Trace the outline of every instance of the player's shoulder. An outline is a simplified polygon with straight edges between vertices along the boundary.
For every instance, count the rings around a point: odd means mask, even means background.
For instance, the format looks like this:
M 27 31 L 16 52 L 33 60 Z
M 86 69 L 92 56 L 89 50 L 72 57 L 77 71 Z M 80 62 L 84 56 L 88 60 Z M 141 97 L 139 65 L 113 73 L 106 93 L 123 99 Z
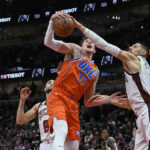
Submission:
M 38 110 L 41 104 L 39 101 L 38 104 L 37 102 L 34 106 L 36 110 L 37 109 Z
M 118 58 L 119 56 L 121 60 L 133 60 L 131 61 L 135 60 L 139 60 L 137 56 L 136 57 L 133 53 L 123 50 L 121 50 L 118 56 Z
M 41 102 L 37 103 L 40 109 L 40 107 L 45 107 L 46 105 L 46 101 Z

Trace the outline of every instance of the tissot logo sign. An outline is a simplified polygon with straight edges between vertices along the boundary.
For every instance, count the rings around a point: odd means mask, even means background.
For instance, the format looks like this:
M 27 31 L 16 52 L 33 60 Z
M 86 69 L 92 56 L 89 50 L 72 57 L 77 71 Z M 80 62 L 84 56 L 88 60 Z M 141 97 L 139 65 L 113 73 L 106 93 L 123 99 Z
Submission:
M 0 76 L 1 81 L 2 80 L 5 79 L 9 79 L 22 78 L 25 76 L 25 72 L 19 72 L 17 73 L 12 73 L 1 75 Z
M 78 7 L 77 9 L 77 7 L 73 8 L 65 9 L 63 10 L 55 11 L 56 14 L 61 11 L 61 12 L 68 13 L 72 13 L 77 12 Z
M 9 18 L 0 18 L 0 23 L 9 22 L 11 21 L 11 17 L 7 17 Z

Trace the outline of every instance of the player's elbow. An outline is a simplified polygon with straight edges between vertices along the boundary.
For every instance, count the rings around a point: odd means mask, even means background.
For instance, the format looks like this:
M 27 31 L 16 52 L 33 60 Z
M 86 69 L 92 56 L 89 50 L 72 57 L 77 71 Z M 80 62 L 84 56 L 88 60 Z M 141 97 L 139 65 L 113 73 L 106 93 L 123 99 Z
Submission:
M 19 125 L 23 125 L 24 124 L 22 120 L 16 119 L 16 124 Z
M 49 47 L 49 44 L 47 40 L 45 38 L 44 41 L 44 45 L 48 47 Z
M 87 107 L 91 107 L 91 105 L 89 101 L 87 100 L 89 99 L 84 99 L 84 105 Z

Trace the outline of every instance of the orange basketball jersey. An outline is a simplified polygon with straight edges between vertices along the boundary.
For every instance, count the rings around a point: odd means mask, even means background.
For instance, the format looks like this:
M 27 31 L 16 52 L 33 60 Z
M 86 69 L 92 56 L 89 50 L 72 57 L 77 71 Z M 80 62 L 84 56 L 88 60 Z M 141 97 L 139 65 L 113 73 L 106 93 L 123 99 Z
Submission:
M 50 129 L 51 128 L 53 120 L 54 116 L 55 117 L 59 120 L 65 120 L 67 121 L 68 129 L 67 139 L 73 139 L 80 140 L 80 125 L 79 116 L 78 105 L 78 101 L 81 97 L 86 91 L 88 89 L 92 82 L 95 78 L 98 72 L 98 69 L 96 65 L 92 63 L 85 57 L 81 57 L 77 59 L 64 61 L 64 63 L 62 67 L 61 72 L 56 79 L 54 85 L 52 92 L 48 94 L 47 99 L 47 109 L 48 113 L 50 116 L 48 121 L 49 125 Z
M 53 91 L 60 89 L 64 91 L 70 98 L 76 101 L 78 101 L 81 97 L 86 91 L 89 87 L 90 85 L 97 75 L 98 71 L 98 67 L 93 63 L 89 61 L 87 57 L 85 57 L 81 56 L 80 58 L 72 60 L 68 60 L 64 61 L 62 68 L 60 73 L 56 79 L 54 84 Z

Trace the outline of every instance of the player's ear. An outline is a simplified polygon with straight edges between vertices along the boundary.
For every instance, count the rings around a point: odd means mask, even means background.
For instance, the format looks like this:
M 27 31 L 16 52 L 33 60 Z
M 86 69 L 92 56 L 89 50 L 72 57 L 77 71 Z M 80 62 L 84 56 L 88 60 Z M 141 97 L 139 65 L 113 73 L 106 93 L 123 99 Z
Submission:
M 145 50 L 142 51 L 142 56 L 146 58 L 147 58 L 148 52 Z

